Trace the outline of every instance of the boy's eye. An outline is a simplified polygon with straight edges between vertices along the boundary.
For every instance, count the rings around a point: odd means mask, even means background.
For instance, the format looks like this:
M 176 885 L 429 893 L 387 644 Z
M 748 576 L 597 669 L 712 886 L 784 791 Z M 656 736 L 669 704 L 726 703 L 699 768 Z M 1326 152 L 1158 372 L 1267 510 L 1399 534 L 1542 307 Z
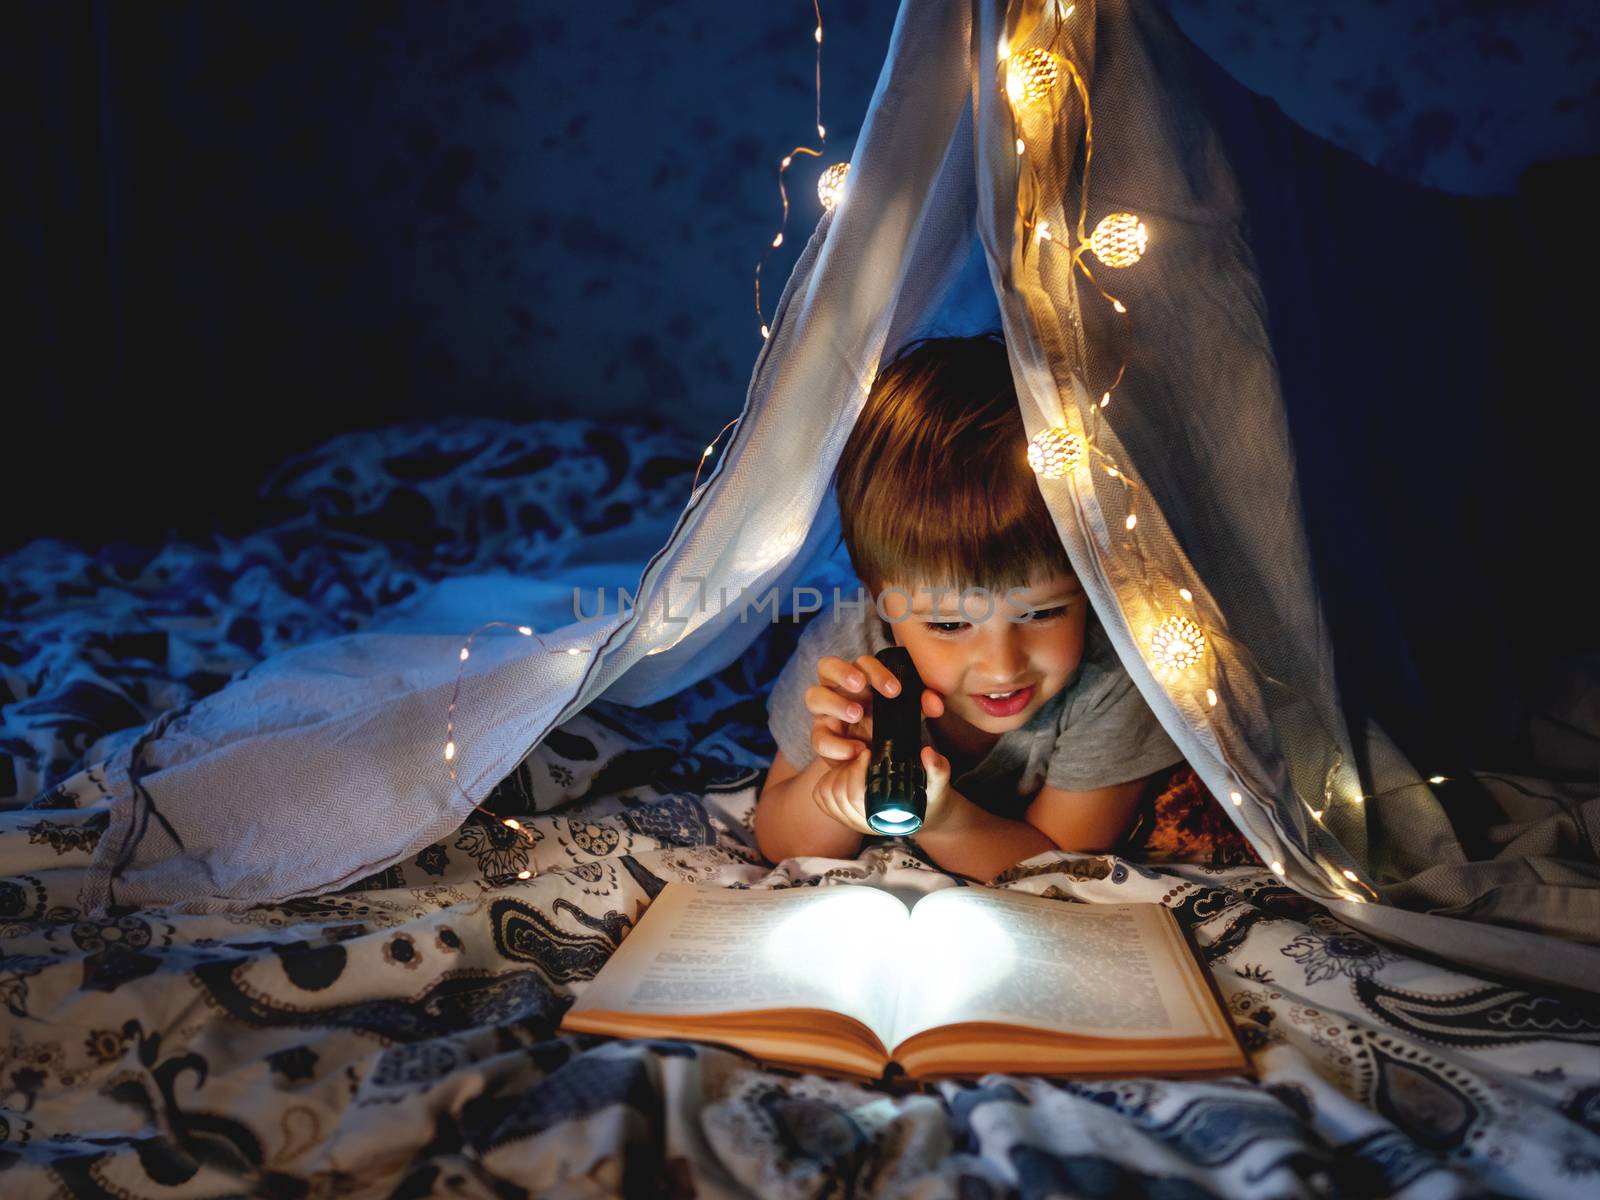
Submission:
M 1053 620 L 1066 614 L 1071 605 L 1062 605 L 1051 608 L 1031 610 L 1022 621 L 1018 622 L 1022 624 Z M 952 635 L 966 627 L 967 622 L 959 621 L 949 621 L 945 622 L 923 622 L 927 628 L 939 634 Z
M 1031 610 L 1028 616 L 1028 621 L 1022 623 L 1028 623 L 1051 619 L 1065 614 L 1069 606 L 1062 605 L 1047 609 Z

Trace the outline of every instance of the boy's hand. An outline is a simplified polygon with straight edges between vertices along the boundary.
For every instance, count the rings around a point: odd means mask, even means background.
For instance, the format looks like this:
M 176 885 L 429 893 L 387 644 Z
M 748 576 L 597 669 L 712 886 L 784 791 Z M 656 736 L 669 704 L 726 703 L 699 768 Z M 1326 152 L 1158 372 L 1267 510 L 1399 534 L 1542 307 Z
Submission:
M 813 797 L 823 812 L 848 828 L 868 836 L 877 835 L 866 823 L 864 805 L 866 772 L 870 756 L 872 729 L 872 701 L 874 693 L 897 696 L 900 684 L 889 668 L 873 655 L 861 655 L 854 663 L 837 656 L 824 656 L 817 663 L 819 684 L 807 689 L 804 698 L 807 710 L 813 715 L 811 745 L 818 757 L 833 764 L 817 783 Z M 929 717 L 938 717 L 945 711 L 941 695 L 925 688 L 921 699 L 922 711 Z
M 953 816 L 958 798 L 950 788 L 951 766 L 949 760 L 930 745 L 925 745 L 921 752 L 921 762 L 926 774 L 926 809 L 923 823 L 918 832 L 934 832 L 943 827 Z

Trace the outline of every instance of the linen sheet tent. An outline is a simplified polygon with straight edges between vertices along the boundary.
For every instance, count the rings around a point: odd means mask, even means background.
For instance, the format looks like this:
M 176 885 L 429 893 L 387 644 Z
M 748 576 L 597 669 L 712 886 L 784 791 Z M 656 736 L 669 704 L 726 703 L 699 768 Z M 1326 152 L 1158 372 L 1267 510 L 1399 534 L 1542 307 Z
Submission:
M 462 663 L 464 633 L 392 626 L 305 646 L 264 661 L 212 697 L 166 714 L 101 768 L 114 804 L 80 899 L 90 912 L 116 903 L 217 911 L 332 890 L 380 870 L 446 835 L 553 729 L 598 698 L 642 706 L 673 694 L 737 659 L 770 617 L 756 602 L 804 584 L 854 586 L 838 570 L 830 475 L 878 365 L 911 335 L 999 314 L 1028 435 L 1056 426 L 1071 433 L 1080 460 L 1040 487 L 1070 557 L 1117 651 L 1159 720 L 1264 860 L 1291 885 L 1357 926 L 1485 971 L 1584 987 L 1600 979 L 1600 952 L 1534 932 L 1581 923 L 1594 897 L 1523 870 L 1499 899 L 1493 926 L 1428 915 L 1383 902 L 1398 887 L 1417 908 L 1461 905 L 1506 883 L 1502 864 L 1468 864 L 1430 788 L 1376 726 L 1346 729 L 1304 532 L 1291 443 L 1239 195 L 1223 141 L 1197 96 L 1192 48 L 1149 0 L 1058 5 L 1030 0 L 904 0 L 878 87 L 852 157 L 845 199 L 821 220 L 783 290 L 732 438 L 643 572 L 631 611 L 584 623 L 563 616 L 576 575 L 535 590 L 540 603 L 509 610 L 505 583 L 462 581 L 450 610 L 537 628 L 541 637 L 479 637 Z M 1134 213 L 1151 235 L 1142 260 L 1117 271 L 1081 254 L 1087 230 L 1108 213 Z M 1163 656 L 1163 638 L 1200 630 L 1206 650 L 1187 668 Z M 1058 70 L 1024 82 L 1010 55 L 1048 47 Z M 460 675 L 450 762 L 444 725 Z

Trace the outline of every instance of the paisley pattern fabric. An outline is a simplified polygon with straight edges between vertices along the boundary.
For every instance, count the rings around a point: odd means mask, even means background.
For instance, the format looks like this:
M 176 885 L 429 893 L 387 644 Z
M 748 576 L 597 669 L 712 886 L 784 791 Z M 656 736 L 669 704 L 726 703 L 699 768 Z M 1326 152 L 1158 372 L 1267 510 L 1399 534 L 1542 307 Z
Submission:
M 410 859 L 338 893 L 221 915 L 123 909 L 91 921 L 77 907 L 78 881 L 105 824 L 104 794 L 93 770 L 76 769 L 29 804 L 0 812 L 0 1194 L 7 1197 L 424 1196 L 1152 1196 L 1175 1197 L 1586 1195 L 1600 1185 L 1600 1005 L 1593 997 L 1534 992 L 1384 946 L 1347 928 L 1257 864 L 1213 865 L 1218 847 L 1191 840 L 1195 862 L 1152 833 L 1150 856 L 1047 854 L 1016 866 L 996 883 L 1069 903 L 1139 900 L 1166 904 L 1195 939 L 1258 1075 L 1200 1082 L 989 1075 L 970 1085 L 859 1084 L 773 1070 L 714 1044 L 557 1035 L 560 1017 L 672 878 L 746 888 L 876 885 L 921 890 L 965 884 L 934 867 L 912 842 L 878 842 L 854 860 L 761 861 L 750 822 L 771 752 L 764 697 L 799 636 L 790 623 L 770 626 L 739 661 L 667 701 L 637 710 L 599 701 L 560 728 L 490 798 L 523 832 L 481 815 Z M 675 504 L 675 446 L 577 424 L 532 433 L 501 426 L 482 448 L 469 426 L 433 441 L 464 456 L 403 484 L 346 446 L 317 452 L 283 491 L 337 519 L 384 508 L 384 489 L 422 495 L 440 528 L 460 530 L 479 512 L 478 544 L 458 531 L 421 550 L 391 529 L 313 539 L 293 519 L 236 543 L 168 548 L 122 578 L 103 556 L 78 560 L 78 585 L 99 590 L 97 605 L 74 606 L 71 572 L 27 599 L 25 562 L 8 564 L 7 606 L 30 620 L 7 628 L 7 680 L 37 679 L 61 721 L 30 712 L 7 729 L 24 774 L 74 759 L 78 747 L 274 647 L 301 613 L 315 626 L 378 610 L 384 595 L 464 554 L 477 563 L 511 551 L 481 521 L 496 479 L 558 520 L 557 464 L 511 466 L 514 445 L 561 444 L 569 488 L 592 478 L 580 521 L 605 521 L 606 489 L 632 506 Z M 163 645 L 106 641 L 118 624 L 180 611 L 194 597 L 193 619 L 168 622 Z M 64 700 L 74 678 L 123 695 L 129 710 L 96 711 Z M 1181 771 L 1163 789 L 1158 812 L 1204 812 Z M 226 632 L 243 619 L 260 625 L 261 641 L 245 647 Z M 571 523 L 538 543 L 554 556 Z M 332 480 L 341 465 L 372 486 Z M 647 496 L 645 464 L 665 477 Z
M 450 575 L 498 572 L 535 578 L 552 573 L 578 543 L 649 521 L 672 520 L 686 497 L 702 445 L 657 423 L 548 420 L 521 423 L 473 418 L 342 435 L 279 467 L 259 490 L 265 523 L 243 536 L 135 547 L 119 541 L 92 551 L 52 539 L 39 539 L 0 561 L 0 809 L 28 802 L 75 766 L 107 757 L 98 741 L 221 688 L 232 675 L 283 649 L 358 629 L 376 614 Z

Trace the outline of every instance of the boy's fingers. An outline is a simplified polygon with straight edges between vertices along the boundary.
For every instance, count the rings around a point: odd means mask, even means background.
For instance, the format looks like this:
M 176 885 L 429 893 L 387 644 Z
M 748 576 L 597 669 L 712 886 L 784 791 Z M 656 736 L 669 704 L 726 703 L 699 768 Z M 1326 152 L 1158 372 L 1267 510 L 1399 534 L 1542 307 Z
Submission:
M 943 716 L 945 709 L 945 704 L 941 694 L 929 688 L 925 688 L 922 695 L 922 708 L 926 716 L 933 718 Z
M 843 658 L 835 656 L 823 656 L 818 661 L 817 667 L 819 680 L 826 686 L 830 686 L 838 689 L 847 696 L 861 697 L 867 690 L 867 680 L 856 666 Z
M 864 818 L 864 797 L 864 778 L 865 768 L 864 764 L 844 764 L 824 775 L 814 789 L 813 798 L 819 809 L 833 820 L 865 836 L 873 833 Z
M 871 831 L 854 812 L 847 801 L 830 791 L 819 800 L 824 812 L 833 820 L 857 832 L 867 833 Z
M 859 741 L 842 735 L 839 729 L 826 727 L 833 722 L 821 722 L 818 727 L 814 727 L 812 740 L 813 748 L 820 756 L 831 760 L 844 761 L 851 759 L 858 753 L 862 745 Z
M 812 732 L 813 742 L 820 733 L 826 733 L 838 736 L 843 734 L 846 727 L 845 723 L 834 717 L 823 715 L 814 715 L 812 723 Z
M 898 679 L 885 663 L 871 655 L 864 655 L 856 658 L 856 665 L 871 682 L 873 689 L 885 695 L 892 696 L 899 694 L 900 686 Z
M 845 803 L 851 827 L 864 834 L 870 834 L 874 832 L 865 820 L 865 788 L 869 754 L 862 754 L 847 767 L 848 787 Z
M 825 782 L 819 785 L 815 798 L 820 809 L 831 819 L 849 828 L 856 829 L 857 825 L 849 812 L 848 807 L 838 794 L 833 782 Z
M 829 733 L 825 730 L 819 730 L 811 736 L 811 747 L 821 758 L 829 758 L 835 762 L 845 762 L 856 755 L 856 743 L 849 738 L 840 738 L 837 733 Z
M 831 752 L 827 756 L 842 763 L 851 762 L 858 757 L 864 757 L 862 743 L 852 738 L 841 736 L 830 736 L 827 741 Z
M 807 688 L 803 696 L 805 708 L 815 716 L 836 718 L 846 722 L 853 722 L 861 719 L 865 711 L 864 703 L 840 694 L 829 687 L 814 685 Z

